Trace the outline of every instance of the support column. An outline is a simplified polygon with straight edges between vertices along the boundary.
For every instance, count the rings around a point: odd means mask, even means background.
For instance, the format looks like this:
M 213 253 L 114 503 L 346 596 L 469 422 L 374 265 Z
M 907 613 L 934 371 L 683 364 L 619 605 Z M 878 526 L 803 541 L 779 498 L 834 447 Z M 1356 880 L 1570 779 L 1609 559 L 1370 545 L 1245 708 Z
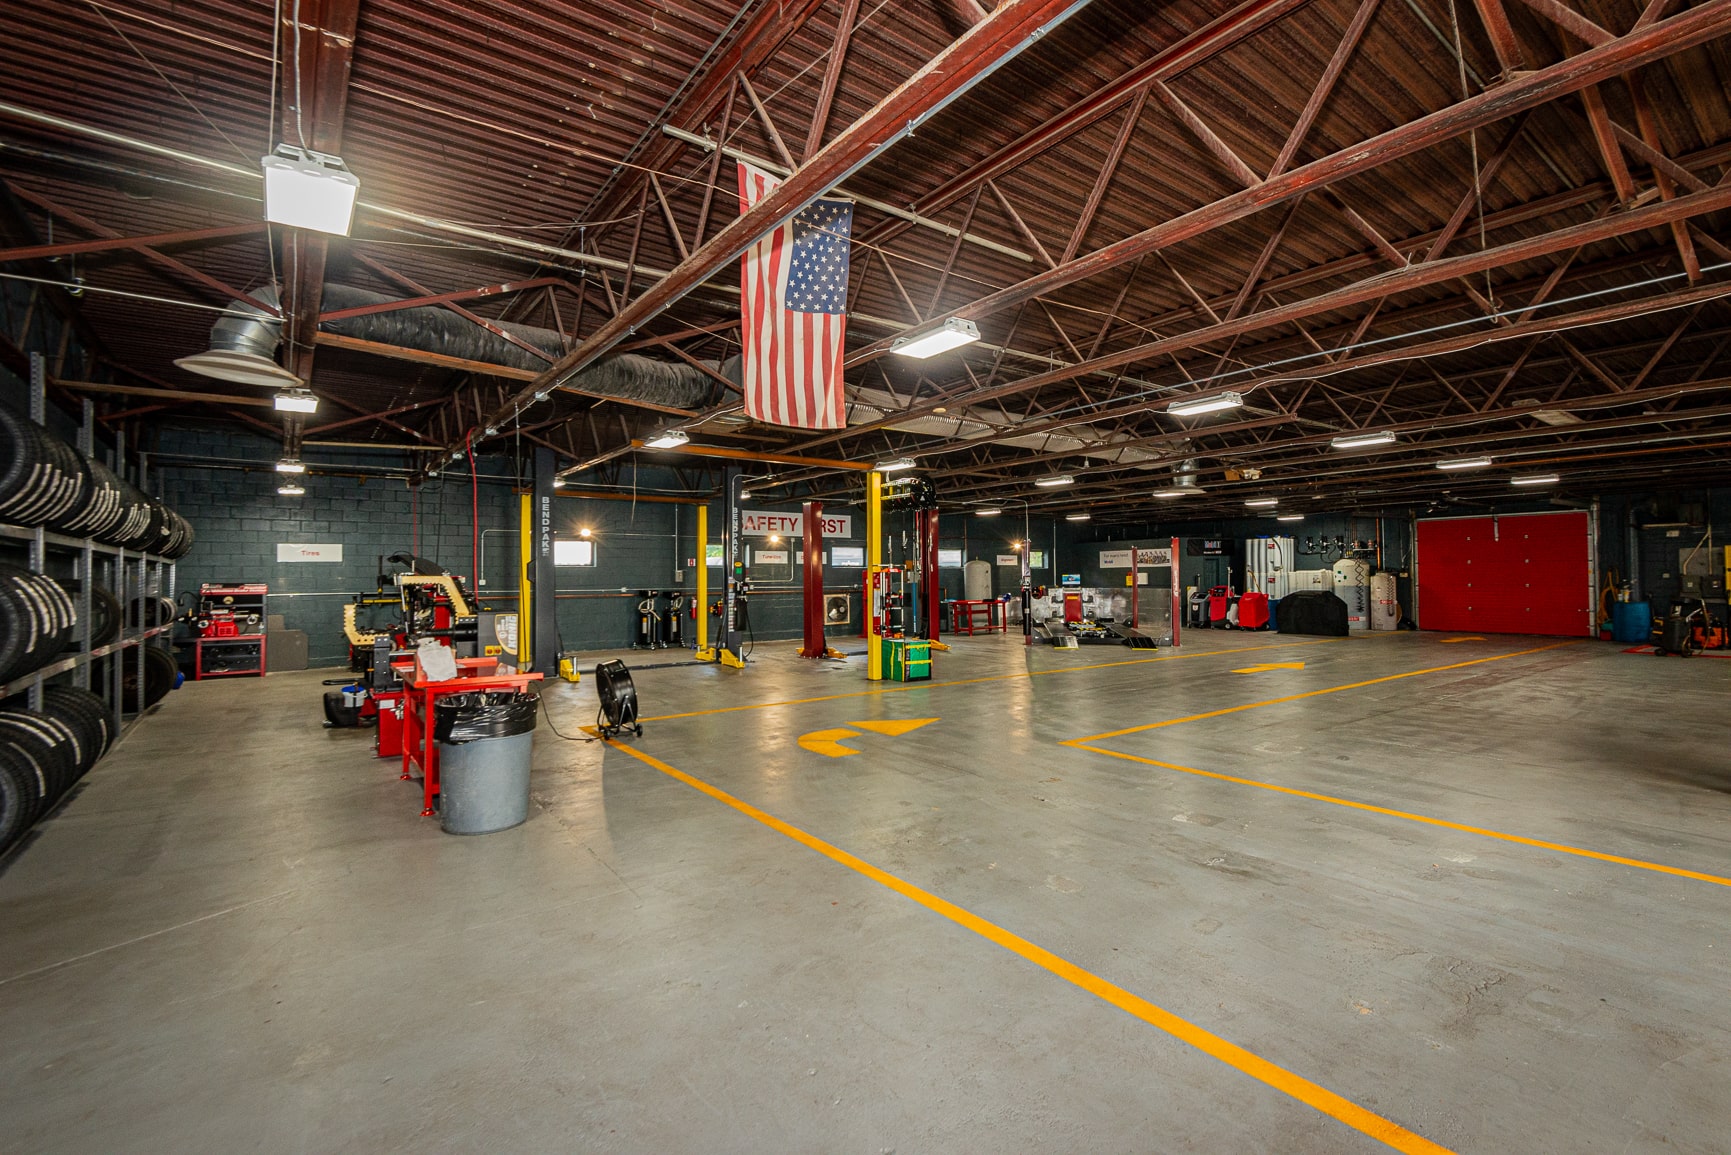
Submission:
M 518 540 L 519 576 L 516 663 L 520 670 L 530 670 L 532 658 L 533 585 L 531 578 L 535 553 L 535 503 L 533 489 L 519 496 L 519 536 Z
M 874 575 L 882 560 L 882 542 L 881 505 L 882 475 L 875 470 L 866 474 L 866 559 L 868 576 Z M 875 590 L 868 590 L 867 601 L 862 608 L 866 617 L 867 673 L 868 681 L 879 681 L 883 678 L 881 644 L 877 620 L 872 611 Z
M 696 624 L 695 641 L 696 645 L 695 656 L 698 660 L 714 661 L 715 655 L 709 644 L 708 570 L 707 559 L 708 507 L 705 501 L 697 506 L 696 529 L 696 593 L 695 620 Z
M 534 539 L 529 570 L 532 609 L 531 616 L 532 629 L 531 668 L 556 677 L 560 647 L 556 613 L 556 579 L 553 554 L 554 524 L 553 508 L 556 459 L 553 450 L 538 446 L 534 451 L 532 529 Z
M 803 578 L 803 642 L 799 655 L 806 658 L 821 658 L 830 656 L 832 652 L 826 645 L 824 612 L 822 502 L 807 501 L 802 504 L 804 561 Z

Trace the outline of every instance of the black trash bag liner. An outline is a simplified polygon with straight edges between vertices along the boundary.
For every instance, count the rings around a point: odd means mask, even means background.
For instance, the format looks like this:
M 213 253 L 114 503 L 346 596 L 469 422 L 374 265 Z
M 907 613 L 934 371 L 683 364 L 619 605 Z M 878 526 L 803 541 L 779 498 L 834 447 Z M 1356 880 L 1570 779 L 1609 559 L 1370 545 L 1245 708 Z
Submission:
M 455 744 L 514 736 L 534 731 L 537 720 L 538 697 L 532 694 L 509 691 L 480 692 L 449 695 L 436 700 L 434 710 L 434 738 L 441 744 Z

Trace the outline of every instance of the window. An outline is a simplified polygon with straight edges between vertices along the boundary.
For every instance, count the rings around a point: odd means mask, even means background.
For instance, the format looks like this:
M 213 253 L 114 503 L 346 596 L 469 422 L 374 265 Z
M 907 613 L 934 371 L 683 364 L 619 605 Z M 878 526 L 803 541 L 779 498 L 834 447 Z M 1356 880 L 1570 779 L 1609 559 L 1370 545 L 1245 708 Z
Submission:
M 554 566 L 592 566 L 596 565 L 595 554 L 595 544 L 592 540 L 578 539 L 554 539 Z
M 834 546 L 831 550 L 831 565 L 838 567 L 847 567 L 857 568 L 865 566 L 865 547 Z

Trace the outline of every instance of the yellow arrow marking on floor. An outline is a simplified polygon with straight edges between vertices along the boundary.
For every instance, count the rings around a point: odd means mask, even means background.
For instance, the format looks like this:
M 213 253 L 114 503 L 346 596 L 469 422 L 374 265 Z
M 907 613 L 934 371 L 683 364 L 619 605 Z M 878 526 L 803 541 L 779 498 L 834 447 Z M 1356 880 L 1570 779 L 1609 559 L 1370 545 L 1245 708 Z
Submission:
M 1438 640 L 1443 644 L 1451 644 L 1465 642 L 1481 642 L 1487 640 L 1481 636 L 1465 636 L 1442 639 Z
M 923 718 L 917 719 L 870 721 L 853 721 L 848 724 L 891 737 L 899 737 L 938 720 L 937 718 Z
M 812 731 L 800 736 L 797 741 L 802 749 L 832 757 L 841 757 L 861 753 L 840 743 L 841 739 L 859 736 L 859 731 L 841 728 Z
M 1231 671 L 1236 674 L 1251 674 L 1275 670 L 1290 669 L 1296 669 L 1300 670 L 1304 668 L 1304 662 L 1292 662 L 1288 663 L 1271 663 L 1236 669 Z
M 842 744 L 842 740 L 860 736 L 859 730 L 835 728 L 812 731 L 800 736 L 797 741 L 802 749 L 832 757 L 843 757 L 862 752 Z M 864 730 L 892 737 L 899 737 L 940 719 L 934 718 L 917 719 L 858 721 L 849 724 Z

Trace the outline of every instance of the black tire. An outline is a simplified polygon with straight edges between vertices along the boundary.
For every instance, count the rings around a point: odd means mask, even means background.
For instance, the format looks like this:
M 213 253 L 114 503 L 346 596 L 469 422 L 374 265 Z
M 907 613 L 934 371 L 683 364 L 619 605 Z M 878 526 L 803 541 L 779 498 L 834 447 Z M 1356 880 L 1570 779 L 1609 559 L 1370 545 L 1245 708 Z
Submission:
M 0 852 L 5 851 L 26 832 L 33 817 L 34 800 L 33 789 L 27 783 L 27 770 L 20 760 L 15 759 L 4 743 L 0 743 Z
M 50 578 L 7 565 L 0 565 L 0 681 L 8 680 L 36 669 L 57 657 L 75 635 L 76 609 L 70 597 L 60 585 Z
M 113 718 L 106 701 L 98 695 L 74 686 L 48 686 L 44 692 L 44 710 L 69 719 L 77 718 L 89 734 L 98 759 L 110 748 L 117 735 L 114 731 Z
M 23 709 L 0 710 L 0 740 L 9 741 L 33 760 L 41 775 L 40 813 L 53 805 L 80 777 L 80 762 L 84 752 L 75 731 L 63 721 Z

